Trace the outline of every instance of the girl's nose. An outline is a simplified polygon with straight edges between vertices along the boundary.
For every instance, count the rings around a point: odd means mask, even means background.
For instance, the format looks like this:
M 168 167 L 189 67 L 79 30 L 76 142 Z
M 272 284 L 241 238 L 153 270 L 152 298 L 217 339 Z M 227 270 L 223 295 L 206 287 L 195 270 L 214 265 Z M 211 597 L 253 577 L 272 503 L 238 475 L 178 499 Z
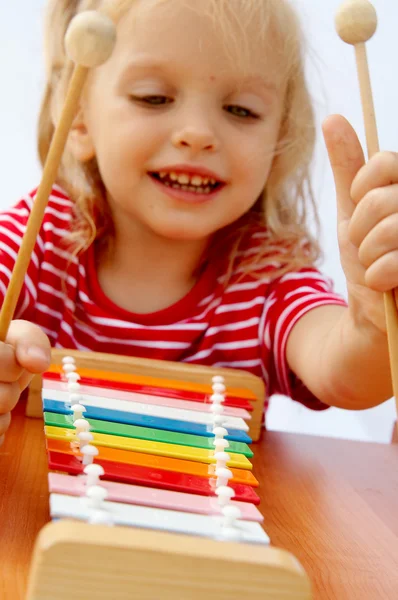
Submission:
M 213 152 L 217 150 L 218 144 L 214 135 L 209 131 L 200 131 L 192 127 L 188 127 L 183 130 L 174 133 L 172 137 L 172 142 L 175 147 L 180 148 L 187 148 L 194 152 L 207 151 Z

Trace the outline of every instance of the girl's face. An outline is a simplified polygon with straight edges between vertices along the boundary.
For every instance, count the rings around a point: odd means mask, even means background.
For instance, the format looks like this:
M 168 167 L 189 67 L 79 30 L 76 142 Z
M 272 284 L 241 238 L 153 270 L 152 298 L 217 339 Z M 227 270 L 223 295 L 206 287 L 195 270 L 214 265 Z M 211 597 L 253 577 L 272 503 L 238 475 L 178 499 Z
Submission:
M 250 209 L 264 189 L 272 163 L 279 132 L 284 91 L 271 53 L 258 40 L 256 23 L 246 33 L 250 48 L 250 64 L 240 65 L 225 46 L 224 35 L 197 7 L 205 4 L 206 0 L 178 1 L 151 6 L 140 11 L 140 0 L 119 23 L 116 49 L 110 60 L 93 74 L 83 109 L 83 121 L 74 132 L 75 150 L 82 161 L 95 154 L 116 223 L 132 231 L 142 228 L 160 237 L 177 240 L 205 240 L 215 232 L 236 220 Z M 238 40 L 241 33 L 236 25 L 236 34 L 232 29 L 231 34 Z

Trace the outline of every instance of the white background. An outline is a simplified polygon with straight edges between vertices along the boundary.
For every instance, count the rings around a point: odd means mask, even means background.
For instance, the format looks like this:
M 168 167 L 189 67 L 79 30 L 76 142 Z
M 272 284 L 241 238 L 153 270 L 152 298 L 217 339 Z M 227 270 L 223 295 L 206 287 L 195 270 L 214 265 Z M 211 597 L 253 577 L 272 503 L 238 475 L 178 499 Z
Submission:
M 0 109 L 0 148 L 1 186 L 0 209 L 7 207 L 39 182 L 40 170 L 36 155 L 36 123 L 43 83 L 42 38 L 41 31 L 44 0 L 15 0 L 0 3 L 0 31 L 1 49 L 0 58 L 1 82 Z M 299 8 L 309 41 L 308 58 L 309 79 L 320 124 L 327 114 L 337 112 L 344 114 L 353 124 L 364 141 L 363 129 L 353 50 L 339 39 L 334 30 L 334 14 L 341 0 L 292 0 Z M 355 413 L 332 409 L 318 415 L 286 399 L 277 397 L 270 411 L 268 424 L 270 428 L 383 442 L 389 442 L 395 413 L 393 400 L 376 409 Z M 368 50 L 379 129 L 381 149 L 398 150 L 398 121 L 396 114 L 398 103 L 398 87 L 396 75 L 398 9 L 397 0 L 373 0 L 380 20 L 378 31 L 368 45 Z M 344 277 L 339 262 L 335 231 L 335 202 L 333 182 L 321 136 L 319 135 L 314 172 L 314 186 L 322 221 L 322 241 L 325 252 L 324 271 L 334 279 L 337 291 L 345 295 Z

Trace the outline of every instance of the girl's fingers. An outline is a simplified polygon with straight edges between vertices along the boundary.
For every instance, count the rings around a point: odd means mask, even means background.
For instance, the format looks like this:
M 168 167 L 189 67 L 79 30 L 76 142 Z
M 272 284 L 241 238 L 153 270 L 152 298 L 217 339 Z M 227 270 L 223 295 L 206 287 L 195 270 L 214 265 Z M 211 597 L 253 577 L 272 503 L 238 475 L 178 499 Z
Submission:
M 49 340 L 45 333 L 37 326 L 31 323 L 24 321 L 12 321 L 7 337 L 7 342 L 11 344 L 15 349 L 15 362 L 31 373 L 42 373 L 49 367 L 51 360 L 51 348 Z M 19 378 L 22 373 L 22 369 L 18 376 Z M 2 380 L 0 369 L 0 381 Z
M 26 371 L 24 371 L 20 378 L 18 380 L 18 384 L 20 391 L 21 392 L 25 390 L 30 384 L 33 378 L 33 376 L 30 372 Z
M 10 344 L 6 343 L 0 342 L 0 382 L 15 382 L 21 376 L 23 372 L 23 367 L 17 362 L 15 350 Z
M 358 251 L 358 257 L 361 263 L 365 268 L 369 268 L 372 264 L 381 258 L 385 255 L 398 250 L 398 212 L 388 216 L 380 222 L 370 231 L 361 244 Z M 396 268 L 398 272 L 398 262 Z
M 385 218 L 398 213 L 398 184 L 387 187 L 373 189 L 364 196 L 356 207 L 349 226 L 349 240 L 358 248 L 362 243 L 373 228 Z
M 0 415 L 3 415 L 7 413 L 12 411 L 16 405 L 20 397 L 21 389 L 19 381 L 12 383 L 0 383 Z
M 359 204 L 364 196 L 373 189 L 392 185 L 398 183 L 398 154 L 393 152 L 380 152 L 371 158 L 367 164 L 359 170 L 351 186 L 351 198 L 355 204 Z
M 371 265 L 367 270 L 365 276 L 365 281 L 368 287 L 379 292 L 386 292 L 398 287 L 398 250 L 394 250 L 394 251 L 384 255 Z

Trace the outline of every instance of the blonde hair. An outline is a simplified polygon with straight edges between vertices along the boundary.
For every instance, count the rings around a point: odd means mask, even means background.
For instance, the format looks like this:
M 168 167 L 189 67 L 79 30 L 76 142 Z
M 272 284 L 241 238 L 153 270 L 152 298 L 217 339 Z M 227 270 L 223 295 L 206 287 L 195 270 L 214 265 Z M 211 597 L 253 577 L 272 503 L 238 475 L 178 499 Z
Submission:
M 233 228 L 229 228 L 231 266 L 242 244 L 255 224 L 263 223 L 270 234 L 256 258 L 248 258 L 244 267 L 249 272 L 257 262 L 280 260 L 280 267 L 274 271 L 274 276 L 313 264 L 320 258 L 320 249 L 309 228 L 309 214 L 313 216 L 315 224 L 320 225 L 310 183 L 310 169 L 315 143 L 315 126 L 313 109 L 304 71 L 304 41 L 299 21 L 288 0 L 209 0 L 198 4 L 195 10 L 201 10 L 204 5 L 220 31 L 224 34 L 227 46 L 232 50 L 237 41 L 230 38 L 231 28 L 227 25 L 232 21 L 240 27 L 239 56 L 244 60 L 250 46 L 244 32 L 248 23 L 255 19 L 262 25 L 261 34 L 265 40 L 272 29 L 272 50 L 285 79 L 286 88 L 280 134 L 271 170 L 264 191 L 251 210 Z M 54 131 L 53 109 L 55 104 L 65 93 L 71 74 L 71 66 L 65 54 L 63 40 L 70 21 L 79 12 L 96 9 L 104 12 L 116 21 L 131 7 L 135 0 L 50 0 L 46 19 L 45 40 L 47 83 L 39 119 L 38 144 L 40 160 L 44 165 Z M 77 254 L 86 249 L 95 241 L 110 242 L 114 233 L 112 219 L 106 199 L 106 191 L 95 159 L 87 163 L 80 163 L 66 150 L 59 173 L 58 182 L 74 201 L 74 219 L 69 241 Z M 170 2 L 174 0 L 154 0 L 146 5 L 156 2 Z M 233 8 L 239 4 L 239 14 Z

